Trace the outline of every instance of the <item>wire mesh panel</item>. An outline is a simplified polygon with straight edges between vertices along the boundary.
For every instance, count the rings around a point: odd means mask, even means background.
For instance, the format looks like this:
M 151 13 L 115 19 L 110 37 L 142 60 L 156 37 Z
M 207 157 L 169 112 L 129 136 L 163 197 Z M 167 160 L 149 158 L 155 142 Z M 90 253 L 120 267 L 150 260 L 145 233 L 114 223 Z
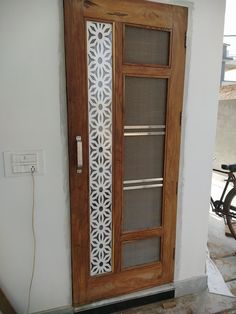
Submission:
M 162 220 L 162 207 L 164 166 L 166 115 L 166 108 L 168 80 L 163 78 L 134 77 L 126 76 L 125 78 L 124 131 L 124 151 L 123 214 L 123 232 L 149 229 L 161 226 Z
M 139 230 L 158 227 L 161 225 L 161 217 L 162 195 L 162 188 L 158 187 L 154 187 L 146 189 L 141 188 L 132 190 L 125 190 L 124 193 L 123 229 L 123 231 L 130 231 Z
M 125 46 L 124 61 L 128 63 L 145 64 L 165 65 L 166 67 L 169 63 L 169 54 L 170 38 L 170 34 L 168 31 L 164 31 L 137 27 L 125 26 Z
M 164 125 L 165 123 L 166 108 L 167 92 L 167 79 L 157 78 L 138 77 L 134 77 L 126 76 L 125 81 L 125 105 L 124 107 L 125 113 L 124 117 L 125 121 L 125 125 Z
M 125 137 L 125 144 L 124 167 L 124 179 L 127 180 L 139 179 L 156 178 L 163 178 L 164 140 L 164 135 L 145 136 L 141 135 L 139 136 L 129 136 Z
M 130 242 L 124 243 L 123 247 L 122 248 L 122 257 L 123 255 L 122 264 L 123 268 L 131 267 L 149 263 L 158 262 L 160 259 L 160 238 L 157 237 L 143 240 L 138 240 Z

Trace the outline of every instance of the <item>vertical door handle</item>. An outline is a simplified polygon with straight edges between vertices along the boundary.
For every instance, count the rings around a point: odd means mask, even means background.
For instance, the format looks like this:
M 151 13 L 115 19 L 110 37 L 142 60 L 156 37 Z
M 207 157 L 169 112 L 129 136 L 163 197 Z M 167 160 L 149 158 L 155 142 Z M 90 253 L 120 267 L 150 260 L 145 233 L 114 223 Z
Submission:
M 83 161 L 83 151 L 82 140 L 81 136 L 76 136 L 77 148 L 77 173 L 82 173 Z

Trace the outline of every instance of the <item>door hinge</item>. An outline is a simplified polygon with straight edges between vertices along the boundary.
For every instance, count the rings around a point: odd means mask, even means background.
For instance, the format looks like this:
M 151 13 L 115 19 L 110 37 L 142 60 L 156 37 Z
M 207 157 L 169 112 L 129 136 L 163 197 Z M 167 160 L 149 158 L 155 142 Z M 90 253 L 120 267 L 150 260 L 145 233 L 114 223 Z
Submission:
M 175 260 L 175 246 L 173 249 L 173 260 Z
M 184 40 L 184 48 L 187 48 L 187 33 L 185 31 Z
M 182 111 L 180 111 L 179 121 L 180 125 L 181 128 L 182 125 Z

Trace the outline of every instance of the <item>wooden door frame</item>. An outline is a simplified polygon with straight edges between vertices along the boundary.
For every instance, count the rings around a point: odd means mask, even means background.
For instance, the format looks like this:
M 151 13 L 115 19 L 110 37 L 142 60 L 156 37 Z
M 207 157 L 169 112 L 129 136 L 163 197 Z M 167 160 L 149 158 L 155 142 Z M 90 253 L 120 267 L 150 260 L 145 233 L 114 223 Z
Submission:
M 173 280 L 174 270 L 174 257 L 176 221 L 177 195 L 180 146 L 180 133 L 181 129 L 180 118 L 182 111 L 185 56 L 184 37 L 186 33 L 187 17 L 187 9 L 183 7 L 157 3 L 141 0 L 126 1 L 128 0 L 113 1 L 114 8 L 112 12 L 104 10 L 104 6 L 113 0 L 103 0 L 103 7 L 98 6 L 99 0 L 64 0 L 65 39 L 66 59 L 67 91 L 68 117 L 68 136 L 70 185 L 71 232 L 73 305 L 92 302 L 86 296 L 89 261 L 89 254 L 80 254 L 81 251 L 85 252 L 89 242 L 89 235 L 88 184 L 82 184 L 87 181 L 89 173 L 88 165 L 84 164 L 82 175 L 76 175 L 76 138 L 77 134 L 83 134 L 83 139 L 87 144 L 88 140 L 87 124 L 88 126 L 86 79 L 84 75 L 87 71 L 85 53 L 85 37 L 84 16 L 86 17 L 108 21 L 112 19 L 120 23 L 127 22 L 126 5 L 145 5 L 148 14 L 158 19 L 159 27 L 173 29 L 172 36 L 173 49 L 179 58 L 172 58 L 171 71 L 169 66 L 165 71 L 160 70 L 161 75 L 170 71 L 169 84 L 168 108 L 172 108 L 167 113 L 172 132 L 167 133 L 166 149 L 165 159 L 168 164 L 163 178 L 168 178 L 164 187 L 166 195 L 164 207 L 171 209 L 165 212 L 163 219 L 165 227 L 167 220 L 169 227 L 164 230 L 165 234 L 164 241 L 168 248 L 163 257 L 163 264 L 168 265 L 162 279 L 158 279 L 158 273 L 163 270 L 155 266 L 153 270 L 154 278 L 148 286 L 159 285 Z M 123 152 L 117 148 L 115 156 L 115 174 L 121 171 L 120 159 Z M 122 101 L 116 98 L 115 115 L 118 120 L 123 118 L 117 104 Z M 84 144 L 83 151 L 83 159 L 88 161 L 89 155 L 88 147 Z M 93 293 L 93 300 L 103 299 L 103 295 L 97 291 Z M 109 286 L 111 279 L 104 275 L 104 287 Z M 153 7 L 160 8 L 161 13 L 157 18 L 153 11 Z M 114 219 L 121 221 L 120 212 L 114 211 Z M 119 129 L 115 128 L 113 137 L 120 137 L 121 133 Z M 121 81 L 115 79 L 115 88 L 120 88 Z M 145 25 L 154 25 L 151 21 L 145 17 Z M 118 73 L 121 66 L 118 62 L 114 64 Z M 115 268 L 120 268 L 119 261 L 114 261 Z M 108 297 L 114 296 L 114 289 L 108 293 Z M 140 279 L 145 281 L 145 268 Z M 123 281 L 126 282 L 126 275 L 123 271 Z M 124 4 L 120 13 L 120 3 Z M 175 150 L 170 147 L 174 142 Z M 175 93 L 175 99 L 169 95 Z M 113 274 L 114 281 L 118 274 Z M 130 287 L 125 293 L 131 292 Z M 91 285 L 95 285 L 96 278 Z M 119 227 L 115 232 L 120 232 Z M 80 117 L 79 122 L 76 117 Z M 136 19 L 134 11 L 134 20 Z M 144 283 L 142 288 L 146 287 Z

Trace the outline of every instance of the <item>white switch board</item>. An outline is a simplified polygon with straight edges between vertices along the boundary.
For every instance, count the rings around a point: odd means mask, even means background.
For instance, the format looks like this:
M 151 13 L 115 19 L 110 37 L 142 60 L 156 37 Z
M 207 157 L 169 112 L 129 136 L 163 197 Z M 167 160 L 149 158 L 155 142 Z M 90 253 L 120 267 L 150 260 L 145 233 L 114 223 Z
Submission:
M 32 171 L 36 174 L 40 174 L 42 175 L 44 171 L 44 157 L 43 150 L 33 150 L 35 151 L 30 151 L 4 152 L 4 162 L 5 176 L 18 176 L 31 175 Z

